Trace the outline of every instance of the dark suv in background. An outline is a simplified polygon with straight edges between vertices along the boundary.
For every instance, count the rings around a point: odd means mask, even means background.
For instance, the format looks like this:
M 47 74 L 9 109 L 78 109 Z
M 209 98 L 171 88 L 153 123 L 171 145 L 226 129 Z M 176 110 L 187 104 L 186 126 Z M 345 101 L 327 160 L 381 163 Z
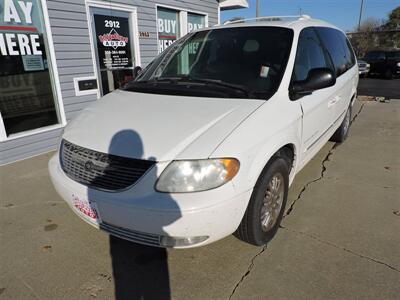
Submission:
M 400 50 L 389 50 L 391 51 L 383 50 L 375 50 L 367 52 L 363 60 L 370 64 L 370 70 L 369 74 L 378 74 L 383 76 L 388 79 L 391 79 L 395 76 L 400 74 Z

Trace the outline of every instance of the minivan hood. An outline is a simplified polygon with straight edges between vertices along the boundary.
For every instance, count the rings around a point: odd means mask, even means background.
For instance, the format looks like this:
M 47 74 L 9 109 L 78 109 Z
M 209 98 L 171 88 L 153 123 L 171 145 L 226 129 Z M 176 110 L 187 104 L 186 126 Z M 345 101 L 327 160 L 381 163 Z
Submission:
M 213 151 L 244 119 L 265 102 L 265 100 L 208 98 L 149 94 L 118 90 L 105 96 L 88 107 L 66 127 L 63 138 L 80 146 L 101 152 L 132 158 L 160 161 L 167 161 L 175 159 L 192 159 L 207 158 Z

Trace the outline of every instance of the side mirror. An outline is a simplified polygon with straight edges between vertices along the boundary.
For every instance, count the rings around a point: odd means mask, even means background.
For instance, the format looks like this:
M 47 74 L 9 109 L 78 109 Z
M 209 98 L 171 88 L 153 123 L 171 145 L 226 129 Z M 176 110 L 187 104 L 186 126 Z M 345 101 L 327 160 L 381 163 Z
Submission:
M 301 81 L 296 81 L 292 83 L 290 90 L 290 96 L 292 100 L 296 100 L 306 95 L 310 95 L 313 91 L 325 88 L 332 86 L 336 83 L 336 78 L 335 74 L 331 69 L 327 68 L 316 68 L 310 70 L 306 79 Z
M 136 77 L 139 76 L 141 74 L 142 70 L 143 69 L 139 66 L 136 66 L 133 70 L 133 74 L 134 78 L 138 78 Z

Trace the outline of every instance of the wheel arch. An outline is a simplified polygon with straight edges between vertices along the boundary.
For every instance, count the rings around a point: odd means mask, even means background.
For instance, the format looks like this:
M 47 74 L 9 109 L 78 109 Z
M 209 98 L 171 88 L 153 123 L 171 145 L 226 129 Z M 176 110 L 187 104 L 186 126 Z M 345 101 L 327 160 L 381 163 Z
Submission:
M 357 98 L 357 93 L 358 92 L 354 91 L 353 90 L 352 95 L 350 102 L 350 105 L 353 106 L 355 102 L 355 101 Z
M 249 183 L 253 188 L 260 177 L 266 170 L 273 159 L 277 157 L 281 157 L 285 159 L 288 163 L 289 171 L 289 184 L 291 183 L 294 177 L 296 172 L 296 168 L 298 161 L 298 150 L 299 148 L 295 142 L 283 142 L 275 145 L 277 146 L 273 148 L 269 147 L 267 151 L 260 151 L 256 157 L 253 161 L 250 167 L 248 175 Z

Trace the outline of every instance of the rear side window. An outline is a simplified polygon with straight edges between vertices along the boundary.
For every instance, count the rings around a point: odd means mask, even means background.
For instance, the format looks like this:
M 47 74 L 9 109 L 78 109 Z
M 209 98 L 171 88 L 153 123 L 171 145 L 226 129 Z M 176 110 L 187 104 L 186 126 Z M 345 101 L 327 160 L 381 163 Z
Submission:
M 322 46 L 320 41 L 313 28 L 305 28 L 300 33 L 294 68 L 293 72 L 292 81 L 296 81 L 305 80 L 310 70 L 316 68 L 331 68 L 328 58 Z
M 345 35 L 340 31 L 332 28 L 322 27 L 317 27 L 316 29 L 318 33 L 321 38 L 324 45 L 329 53 L 334 65 L 336 73 L 336 76 L 339 76 L 345 72 L 352 67 L 355 63 L 355 59 L 353 51 Z

